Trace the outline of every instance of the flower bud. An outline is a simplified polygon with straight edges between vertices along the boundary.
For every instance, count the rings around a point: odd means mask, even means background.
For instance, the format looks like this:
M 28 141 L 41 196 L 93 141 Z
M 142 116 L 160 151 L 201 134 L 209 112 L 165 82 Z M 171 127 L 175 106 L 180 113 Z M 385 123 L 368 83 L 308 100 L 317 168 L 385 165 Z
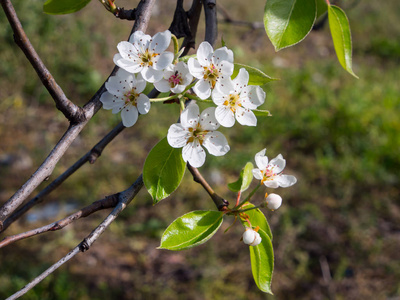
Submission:
M 277 194 L 271 193 L 266 198 L 266 205 L 268 209 L 274 210 L 278 209 L 281 205 L 282 204 L 282 200 L 281 196 Z
M 261 243 L 261 239 L 262 241 L 260 234 L 254 230 L 250 228 L 247 228 L 242 237 L 244 243 L 247 244 L 251 246 L 255 246 Z

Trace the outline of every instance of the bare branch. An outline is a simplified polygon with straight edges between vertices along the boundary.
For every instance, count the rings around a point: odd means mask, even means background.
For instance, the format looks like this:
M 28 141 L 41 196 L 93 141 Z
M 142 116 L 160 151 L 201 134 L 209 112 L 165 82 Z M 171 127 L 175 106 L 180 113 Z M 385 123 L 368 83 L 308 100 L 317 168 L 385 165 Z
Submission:
M 81 108 L 68 99 L 62 90 L 44 64 L 30 42 L 17 16 L 13 6 L 9 0 L 2 0 L 1 4 L 3 8 L 14 33 L 14 39 L 16 43 L 21 49 L 37 73 L 40 79 L 56 103 L 56 107 L 60 110 L 71 123 L 79 123 L 86 117 Z
M 129 21 L 137 19 L 136 18 L 136 9 L 125 10 L 123 7 L 117 7 L 116 12 L 113 14 L 118 18 L 124 20 L 129 20 Z
M 234 25 L 241 26 L 249 27 L 253 30 L 260 29 L 264 28 L 264 24 L 261 22 L 252 22 L 246 21 L 234 20 L 230 15 L 228 11 L 222 6 L 218 4 L 217 5 L 217 9 L 219 13 L 223 16 L 223 19 L 219 21 L 222 22 Z
M 40 227 L 32 230 L 11 236 L 5 237 L 0 243 L 0 248 L 7 246 L 17 241 L 47 232 L 60 230 L 65 227 L 69 225 L 78 219 L 86 217 L 100 210 L 111 208 L 116 206 L 118 202 L 118 194 L 114 194 L 101 200 L 96 201 L 90 205 L 85 207 L 71 215 L 62 219 L 45 226 Z
M 102 223 L 98 226 L 78 245 L 70 252 L 64 257 L 41 274 L 32 281 L 25 286 L 19 291 L 7 298 L 7 300 L 11 300 L 16 299 L 20 297 L 26 293 L 61 266 L 66 262 L 72 258 L 81 251 L 82 252 L 87 251 L 90 247 L 99 237 L 106 229 L 118 216 L 122 211 L 130 202 L 137 194 L 143 186 L 143 182 L 142 175 L 140 175 L 134 184 L 133 184 L 126 190 L 118 194 L 118 198 L 119 200 L 117 205 L 109 215 L 104 219 Z
M 209 42 L 213 46 L 217 38 L 218 32 L 217 21 L 217 17 L 216 0 L 204 0 L 203 3 L 204 3 L 205 19 L 206 24 L 205 37 L 205 41 Z
M 189 20 L 189 26 L 191 33 L 191 37 L 185 37 L 185 38 L 182 44 L 182 48 L 185 48 L 183 54 L 182 52 L 182 56 L 183 56 L 187 55 L 191 48 L 195 49 L 195 38 L 197 33 L 197 29 L 202 9 L 201 1 L 199 0 L 193 0 L 192 5 L 190 9 L 187 13 L 187 16 Z
M 218 210 L 223 211 L 225 211 L 229 205 L 229 202 L 217 194 L 215 192 L 201 174 L 198 170 L 197 168 L 193 167 L 188 163 L 187 162 L 187 167 L 190 172 L 191 172 L 194 181 L 202 185 L 204 189 L 205 189 L 212 199 Z
M 21 205 L 24 200 L 29 196 L 38 185 L 50 176 L 53 171 L 56 164 L 66 151 L 90 119 L 100 108 L 102 104 L 99 100 L 100 96 L 105 90 L 104 84 L 86 105 L 85 105 L 83 109 L 85 116 L 78 124 L 71 124 L 70 126 L 61 139 L 56 145 L 48 156 L 38 169 L 24 185 L 0 208 L 0 231 L 2 230 L 4 220 Z M 132 30 L 132 32 L 138 30 L 144 31 L 147 27 L 155 0 L 142 0 L 139 4 L 137 9 L 136 20 Z M 2 0 L 1 5 L 8 4 L 7 7 L 11 6 L 9 0 Z M 116 73 L 117 68 L 116 66 L 110 76 Z

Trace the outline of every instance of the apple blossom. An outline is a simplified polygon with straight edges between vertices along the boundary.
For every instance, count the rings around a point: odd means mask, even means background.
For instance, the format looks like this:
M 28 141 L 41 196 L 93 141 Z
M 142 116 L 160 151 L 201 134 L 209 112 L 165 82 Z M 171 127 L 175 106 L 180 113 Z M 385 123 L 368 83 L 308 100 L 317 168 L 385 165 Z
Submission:
M 262 239 L 259 233 L 254 230 L 250 228 L 246 228 L 246 230 L 243 234 L 242 238 L 244 243 L 249 245 L 251 246 L 255 246 L 261 243 Z
M 212 93 L 212 101 L 218 106 L 216 109 L 216 119 L 222 126 L 231 127 L 235 124 L 235 118 L 242 125 L 253 126 L 257 126 L 257 119 L 252 111 L 265 102 L 265 92 L 258 86 L 248 86 L 249 78 L 249 74 L 246 69 L 241 68 L 236 78 L 232 80 L 230 78 L 222 83 L 218 83 Z
M 202 42 L 197 51 L 197 59 L 193 58 L 189 58 L 188 64 L 189 70 L 192 75 L 199 80 L 196 84 L 193 89 L 197 96 L 202 99 L 207 99 L 211 94 L 211 89 L 214 89 L 217 82 L 223 81 L 231 76 L 234 68 L 233 61 L 233 52 L 225 47 L 220 48 L 214 51 L 211 45 L 207 42 Z
M 202 146 L 206 148 L 210 154 L 217 156 L 225 155 L 230 149 L 230 148 L 224 135 L 218 131 L 214 131 L 221 125 L 215 119 L 215 107 L 210 107 L 206 109 L 200 114 L 198 105 L 192 102 L 184 109 L 180 117 L 180 123 L 177 123 L 170 126 L 167 136 L 168 143 L 175 148 L 182 148 L 182 154 L 184 162 L 189 162 L 192 166 L 197 168 L 202 166 L 205 161 L 206 154 Z
M 100 100 L 103 104 L 103 109 L 112 109 L 112 113 L 115 114 L 121 111 L 122 122 L 125 127 L 131 127 L 136 123 L 139 114 L 147 114 L 150 109 L 150 102 L 148 97 L 141 92 L 146 88 L 146 83 L 140 74 L 131 74 L 120 68 L 115 76 L 110 77 L 105 84 L 107 91 L 101 95 Z
M 141 73 L 144 79 L 149 82 L 152 83 L 156 82 L 162 79 L 163 71 L 165 68 L 171 64 L 174 58 L 174 54 L 165 50 L 168 48 L 171 40 L 171 32 L 168 30 L 157 33 L 152 39 L 150 35 L 145 34 L 141 31 L 135 31 L 130 37 L 129 42 L 123 41 L 119 43 L 117 47 L 119 52 L 114 57 L 114 63 L 128 72 L 133 73 Z
M 255 155 L 255 160 L 258 168 L 252 170 L 254 177 L 259 180 L 265 185 L 270 188 L 287 187 L 294 185 L 298 181 L 295 177 L 291 175 L 283 175 L 282 172 L 286 164 L 286 160 L 280 154 L 269 162 L 267 156 L 265 156 L 266 149 L 264 149 Z
M 176 65 L 172 64 L 167 67 L 163 73 L 162 79 L 160 81 L 153 83 L 156 89 L 161 92 L 166 92 L 170 91 L 176 94 L 181 93 L 185 90 L 186 86 L 192 82 L 193 77 L 190 73 L 186 63 L 182 62 L 178 62 Z

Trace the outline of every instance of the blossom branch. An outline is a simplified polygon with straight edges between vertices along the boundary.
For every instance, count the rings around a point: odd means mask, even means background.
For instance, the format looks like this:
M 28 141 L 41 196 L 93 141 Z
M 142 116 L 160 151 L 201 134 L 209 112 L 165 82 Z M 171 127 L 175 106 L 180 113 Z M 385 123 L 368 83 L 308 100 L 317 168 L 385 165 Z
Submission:
M 42 61 L 29 40 L 20 22 L 13 6 L 10 0 L 2 0 L 1 4 L 10 24 L 14 34 L 14 39 L 17 45 L 18 45 L 34 68 L 43 84 L 49 92 L 55 102 L 56 106 L 65 116 L 71 123 L 78 123 L 85 119 L 85 115 L 81 108 L 68 99 L 64 93 Z
M 219 211 L 225 211 L 229 205 L 229 202 L 217 194 L 215 192 L 201 174 L 198 169 L 193 167 L 188 163 L 187 162 L 187 167 L 190 172 L 191 172 L 194 181 L 202 185 L 203 188 L 205 189 L 212 199 L 214 203 Z
M 53 149 L 49 155 L 33 175 L 28 180 L 0 209 L 0 231 L 2 231 L 4 220 L 19 207 L 22 203 L 33 191 L 41 183 L 52 174 L 55 166 L 77 136 L 91 118 L 100 108 L 102 104 L 99 100 L 100 96 L 105 90 L 104 84 L 87 104 L 83 108 L 83 110 L 85 117 L 79 120 L 78 124 L 71 123 L 69 127 L 60 140 Z M 137 9 L 136 20 L 132 30 L 132 32 L 138 30 L 145 31 L 150 18 L 152 8 L 156 0 L 142 0 L 139 4 Z M 11 4 L 8 0 L 4 0 L 0 3 L 9 9 L 12 8 Z M 115 67 L 110 76 L 114 75 L 118 68 Z M 32 65 L 35 69 L 36 65 Z
M 261 22 L 253 22 L 245 21 L 235 20 L 231 17 L 229 13 L 225 8 L 218 4 L 217 7 L 218 11 L 223 17 L 222 22 L 234 25 L 241 26 L 249 27 L 254 30 L 264 28 L 264 24 Z
M 184 48 L 182 55 L 183 56 L 187 55 L 190 50 L 190 48 L 195 48 L 195 38 L 197 33 L 197 29 L 201 13 L 202 7 L 201 3 L 202 4 L 200 0 L 193 0 L 192 5 L 188 12 L 187 11 L 187 16 L 189 20 L 189 26 L 191 34 L 191 37 L 185 37 L 183 42 L 182 44 L 182 48 Z
M 208 42 L 213 46 L 215 42 L 218 34 L 217 19 L 216 0 L 203 0 L 205 15 L 205 21 L 206 25 L 205 32 L 205 38 L 204 40 Z
M 7 300 L 12 300 L 16 299 L 20 297 L 26 293 L 48 276 L 61 266 L 72 258 L 80 252 L 86 252 L 90 247 L 99 237 L 106 229 L 118 216 L 125 208 L 130 202 L 137 194 L 143 186 L 143 180 L 141 174 L 136 181 L 126 190 L 114 195 L 118 195 L 118 202 L 116 206 L 110 214 L 78 245 L 65 256 L 56 263 L 46 270 L 16 293 L 10 296 Z

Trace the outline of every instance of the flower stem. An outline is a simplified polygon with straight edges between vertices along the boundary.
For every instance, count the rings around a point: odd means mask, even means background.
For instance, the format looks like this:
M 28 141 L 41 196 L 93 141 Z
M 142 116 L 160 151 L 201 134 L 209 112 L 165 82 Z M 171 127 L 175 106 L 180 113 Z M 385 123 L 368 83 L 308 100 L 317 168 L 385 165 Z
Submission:
M 210 100 L 204 100 L 194 95 L 185 93 L 184 96 L 185 97 L 186 97 L 193 100 L 205 102 L 209 102 L 211 103 L 214 101 Z
M 234 208 L 234 209 L 240 207 L 245 203 L 249 201 L 251 197 L 255 194 L 256 191 L 260 188 L 261 184 L 260 184 L 256 186 L 253 190 L 244 200 L 239 203 L 239 205 L 236 205 Z
M 179 98 L 183 97 L 182 96 L 181 94 L 177 95 L 172 95 L 167 97 L 157 98 L 150 98 L 150 102 L 161 102 L 174 99 Z

